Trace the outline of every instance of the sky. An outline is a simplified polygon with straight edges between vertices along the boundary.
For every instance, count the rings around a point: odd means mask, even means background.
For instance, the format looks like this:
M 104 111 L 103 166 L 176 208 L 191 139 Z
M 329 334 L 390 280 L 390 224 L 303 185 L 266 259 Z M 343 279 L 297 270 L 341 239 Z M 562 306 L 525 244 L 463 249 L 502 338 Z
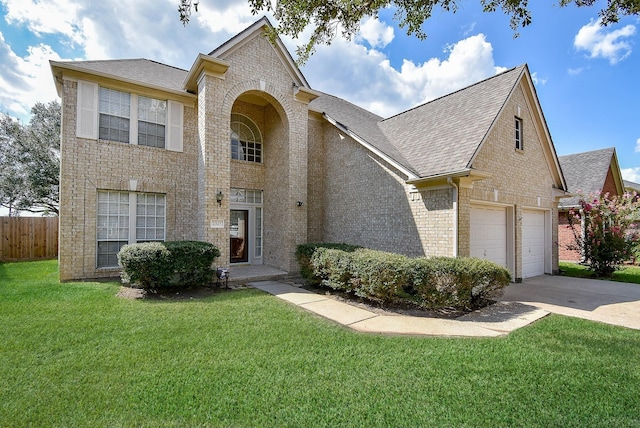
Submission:
M 425 41 L 409 35 L 393 19 L 393 9 L 381 10 L 377 17 L 363 20 L 358 34 L 350 41 L 338 37 L 328 46 L 322 46 L 301 69 L 312 88 L 338 96 L 385 117 L 408 109 L 527 62 L 558 156 L 615 146 L 623 178 L 640 183 L 640 17 L 623 17 L 619 23 L 606 27 L 599 26 L 598 12 L 607 2 L 600 0 L 591 7 L 559 7 L 556 0 L 530 2 L 534 23 L 520 30 L 517 39 L 509 25 L 509 17 L 502 12 L 484 13 L 479 0 L 461 0 L 456 14 L 435 9 L 432 18 L 421 27 L 427 34 Z M 145 58 L 188 70 L 199 53 L 208 53 L 261 17 L 252 15 L 247 0 L 201 0 L 188 25 L 180 24 L 177 9 L 180 0 L 0 0 L 0 111 L 28 122 L 30 108 L 36 103 L 58 99 L 48 61 Z M 283 41 L 295 59 L 295 47 L 311 34 L 307 29 L 299 41 L 283 37 Z

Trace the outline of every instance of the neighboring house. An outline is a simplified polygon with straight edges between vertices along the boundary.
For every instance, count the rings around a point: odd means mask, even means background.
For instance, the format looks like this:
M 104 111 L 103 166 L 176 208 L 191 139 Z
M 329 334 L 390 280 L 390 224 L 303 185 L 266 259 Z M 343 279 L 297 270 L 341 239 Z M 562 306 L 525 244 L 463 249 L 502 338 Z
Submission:
M 272 45 L 264 36 L 264 27 L 270 25 L 265 17 L 207 55 L 199 54 L 189 71 L 143 59 L 102 61 L 50 62 L 63 107 L 60 208 L 60 279 L 67 280 L 117 275 L 117 252 L 123 244 L 142 241 L 195 239 L 212 242 L 221 248 L 220 264 L 266 264 L 294 273 L 298 270 L 294 255 L 296 244 L 311 242 L 343 242 L 415 256 L 479 256 L 507 266 L 515 279 L 557 271 L 557 202 L 567 189 L 527 65 L 520 66 L 385 120 L 342 99 L 312 89 L 279 39 Z
M 573 208 L 579 208 L 579 201 L 582 196 L 587 196 L 599 193 L 608 193 L 612 196 L 622 195 L 625 189 L 614 147 L 603 149 L 558 157 L 560 162 L 571 197 L 562 198 L 559 205 L 558 236 L 559 259 L 565 261 L 580 262 L 582 257 L 579 251 L 567 248 L 568 246 L 576 244 L 574 234 L 569 225 L 568 216 L 568 211 Z M 579 226 L 577 228 L 579 234 Z
M 623 180 L 625 191 L 632 193 L 633 192 L 640 193 L 640 183 L 637 183 L 626 180 Z

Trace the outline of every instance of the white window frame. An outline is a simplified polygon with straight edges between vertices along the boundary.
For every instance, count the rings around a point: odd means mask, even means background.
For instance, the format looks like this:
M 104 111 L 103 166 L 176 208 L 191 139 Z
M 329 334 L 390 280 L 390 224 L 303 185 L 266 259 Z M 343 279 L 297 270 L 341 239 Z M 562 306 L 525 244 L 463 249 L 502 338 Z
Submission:
M 100 242 L 126 242 L 130 244 L 138 242 L 164 242 L 166 239 L 166 225 L 167 199 L 165 194 L 148 192 L 144 193 L 114 190 L 99 190 L 96 199 L 96 269 L 104 269 L 117 268 L 117 265 L 107 266 L 101 266 L 99 260 L 99 254 L 98 249 Z M 103 215 L 100 210 L 100 194 L 116 194 L 120 195 L 124 194 L 128 195 L 127 229 L 127 237 L 122 236 L 110 237 L 114 235 L 107 230 L 107 237 L 101 239 L 100 234 L 101 224 L 100 226 L 99 216 Z M 137 230 L 141 228 L 138 225 L 138 195 L 153 195 L 156 197 L 161 196 L 164 200 L 164 209 L 162 225 L 162 237 L 158 239 L 157 235 L 153 239 L 149 239 L 145 236 L 144 238 L 138 238 Z M 118 228 L 124 229 L 123 225 L 118 222 Z M 156 223 L 154 226 L 154 231 L 160 228 Z M 120 212 L 117 217 L 124 217 Z M 110 213 L 106 213 L 108 219 Z
M 100 87 L 97 83 L 82 80 L 78 80 L 77 89 L 77 113 L 76 136 L 79 138 L 99 140 L 99 91 Z M 165 128 L 165 142 L 164 149 L 171 151 L 182 152 L 183 148 L 184 128 L 184 104 L 173 100 L 162 100 L 141 94 L 141 96 L 167 102 L 167 110 Z M 130 94 L 130 106 L 129 125 L 130 139 L 129 144 L 138 145 L 138 94 L 126 92 Z M 105 89 L 114 89 L 104 86 Z
M 249 241 L 250 249 L 248 264 L 262 264 L 264 243 L 264 230 L 263 226 L 264 220 L 264 210 L 263 206 L 264 196 L 264 191 L 257 189 L 230 188 L 230 209 L 249 210 L 249 223 L 251 226 L 249 230 Z
M 230 124 L 230 149 L 231 159 L 246 162 L 261 164 L 264 162 L 263 140 L 259 128 L 252 119 L 247 116 L 237 113 L 232 113 Z M 240 135 L 235 132 L 233 128 L 236 124 L 246 129 L 245 135 Z M 238 157 L 234 157 L 234 144 L 237 144 L 237 149 Z M 252 151 L 251 156 L 246 152 Z M 253 156 L 253 160 L 248 158 Z M 255 160 L 258 157 L 258 161 Z

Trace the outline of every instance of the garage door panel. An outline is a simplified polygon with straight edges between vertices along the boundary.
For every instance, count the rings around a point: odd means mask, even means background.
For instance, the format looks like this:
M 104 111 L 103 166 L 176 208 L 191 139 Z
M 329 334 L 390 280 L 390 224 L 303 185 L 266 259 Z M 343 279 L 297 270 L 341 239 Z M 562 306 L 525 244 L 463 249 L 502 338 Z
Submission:
M 483 207 L 476 206 L 471 207 L 470 224 L 470 256 L 477 257 L 490 260 L 505 267 L 507 266 L 507 222 L 506 211 L 504 208 L 492 207 Z
M 524 278 L 541 275 L 545 274 L 545 255 L 546 241 L 545 237 L 546 233 L 545 222 L 545 212 L 541 211 L 523 211 L 522 222 L 522 269 Z

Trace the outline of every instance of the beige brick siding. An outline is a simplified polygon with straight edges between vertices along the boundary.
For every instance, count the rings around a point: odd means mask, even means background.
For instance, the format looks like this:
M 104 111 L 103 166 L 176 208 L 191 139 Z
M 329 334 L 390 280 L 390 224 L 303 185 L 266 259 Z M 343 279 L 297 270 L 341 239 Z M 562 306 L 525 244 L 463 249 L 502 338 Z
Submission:
M 76 105 L 77 83 L 70 80 L 63 80 L 63 116 L 61 152 L 60 223 L 60 280 L 65 281 L 75 279 L 107 277 L 119 274 L 112 269 L 96 269 L 97 234 L 97 190 L 129 190 L 129 180 L 137 180 L 137 192 L 165 193 L 167 200 L 166 219 L 166 238 L 170 240 L 196 239 L 197 224 L 195 215 L 197 207 L 197 150 L 195 134 L 196 124 L 195 110 L 186 106 L 184 110 L 184 153 L 173 152 L 162 149 L 119 143 L 76 138 Z
M 515 278 L 522 278 L 522 240 L 521 225 L 523 209 L 543 210 L 550 212 L 551 223 L 552 267 L 553 272 L 558 270 L 557 235 L 557 202 L 554 198 L 553 189 L 554 184 L 549 165 L 546 159 L 540 134 L 540 130 L 536 128 L 535 119 L 521 84 L 515 90 L 492 129 L 486 141 L 473 162 L 473 168 L 481 171 L 491 173 L 491 177 L 474 183 L 469 195 L 471 202 L 476 201 L 513 207 L 515 218 Z M 515 149 L 514 122 L 516 115 L 523 120 L 523 135 L 524 141 L 523 150 Z M 465 234 L 464 228 L 460 227 L 460 233 Z M 461 255 L 465 254 L 461 247 Z
M 324 233 L 321 240 L 332 242 L 346 242 L 371 248 L 414 256 L 453 255 L 453 222 L 452 189 L 442 189 L 413 194 L 410 186 L 405 183 L 406 178 L 379 158 L 348 137 L 341 139 L 337 129 L 327 123 L 324 133 L 325 165 L 324 198 Z M 314 186 L 318 179 L 313 177 Z

